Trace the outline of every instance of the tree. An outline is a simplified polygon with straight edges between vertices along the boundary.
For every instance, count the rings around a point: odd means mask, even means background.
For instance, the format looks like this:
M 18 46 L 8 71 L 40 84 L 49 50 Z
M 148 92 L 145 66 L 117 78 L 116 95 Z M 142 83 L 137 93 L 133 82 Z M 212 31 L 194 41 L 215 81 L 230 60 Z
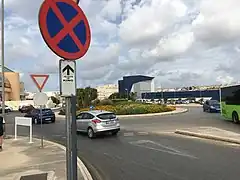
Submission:
M 77 102 L 79 107 L 82 108 L 89 107 L 91 104 L 93 100 L 97 99 L 97 89 L 89 87 L 85 87 L 87 88 L 78 88 L 77 91 Z
M 121 98 L 120 93 L 116 92 L 114 93 L 113 93 L 107 98 L 110 99 L 120 99 Z
M 137 93 L 133 92 L 132 91 L 129 95 L 129 100 L 135 101 L 137 97 Z

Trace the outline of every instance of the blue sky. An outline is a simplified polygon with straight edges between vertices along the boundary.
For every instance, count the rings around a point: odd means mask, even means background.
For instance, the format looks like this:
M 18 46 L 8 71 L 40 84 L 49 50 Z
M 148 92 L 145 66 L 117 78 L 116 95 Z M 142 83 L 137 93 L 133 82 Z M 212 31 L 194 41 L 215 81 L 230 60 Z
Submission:
M 236 67 L 238 65 L 240 49 L 239 45 L 240 33 L 240 14 L 239 10 L 240 4 L 240 0 L 136 0 L 111 0 L 107 1 L 93 0 L 81 0 L 80 5 L 87 17 L 91 26 L 92 38 L 91 45 L 87 54 L 82 59 L 77 61 L 77 73 L 78 87 L 83 87 L 89 85 L 94 86 L 106 84 L 116 84 L 118 79 L 125 75 L 132 75 L 139 74 L 155 76 L 156 86 L 171 87 L 175 87 L 191 85 L 209 84 L 232 83 L 238 81 L 240 74 Z M 41 36 L 38 25 L 38 11 L 43 0 L 9 0 L 5 2 L 6 6 L 5 33 L 5 49 L 6 65 L 13 70 L 20 72 L 22 81 L 24 81 L 27 90 L 36 92 L 36 88 L 29 75 L 35 73 L 49 74 L 50 77 L 44 89 L 46 91 L 59 90 L 58 73 L 58 62 L 59 58 L 46 46 Z

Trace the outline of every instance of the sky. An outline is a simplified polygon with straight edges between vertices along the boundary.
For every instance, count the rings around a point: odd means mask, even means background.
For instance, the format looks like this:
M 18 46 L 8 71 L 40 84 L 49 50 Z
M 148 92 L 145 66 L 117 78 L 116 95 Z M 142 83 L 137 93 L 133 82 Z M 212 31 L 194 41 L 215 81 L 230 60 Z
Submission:
M 77 83 L 78 87 L 94 86 L 108 84 L 116 84 L 118 80 L 127 75 L 146 75 L 155 77 L 156 86 L 169 88 L 196 85 L 206 85 L 232 83 L 238 81 L 240 77 L 239 65 L 240 49 L 240 0 L 80 0 L 79 6 L 81 7 L 88 19 L 91 29 L 92 38 L 89 50 L 83 58 L 77 60 Z M 58 64 L 60 58 L 51 51 L 45 43 L 41 35 L 38 24 L 38 13 L 43 0 L 6 0 L 5 5 L 5 65 L 11 69 L 20 73 L 21 80 L 25 83 L 26 90 L 31 91 L 36 91 L 36 87 L 30 77 L 30 74 L 48 74 L 49 78 L 47 83 L 42 91 L 55 91 L 59 90 Z

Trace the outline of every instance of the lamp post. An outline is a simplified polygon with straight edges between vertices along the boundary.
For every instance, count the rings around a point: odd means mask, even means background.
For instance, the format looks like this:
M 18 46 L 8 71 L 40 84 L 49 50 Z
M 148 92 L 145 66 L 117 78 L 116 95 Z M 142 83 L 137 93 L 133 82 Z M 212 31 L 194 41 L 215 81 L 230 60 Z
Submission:
M 2 5 L 1 13 L 2 11 L 1 16 L 2 16 L 1 23 L 1 65 L 2 81 L 2 115 L 5 120 L 5 82 L 4 67 L 5 66 L 4 63 L 4 0 L 0 1 L 2 2 L 1 7 Z
M 127 92 L 127 99 L 129 99 L 128 89 L 126 87 L 125 91 Z

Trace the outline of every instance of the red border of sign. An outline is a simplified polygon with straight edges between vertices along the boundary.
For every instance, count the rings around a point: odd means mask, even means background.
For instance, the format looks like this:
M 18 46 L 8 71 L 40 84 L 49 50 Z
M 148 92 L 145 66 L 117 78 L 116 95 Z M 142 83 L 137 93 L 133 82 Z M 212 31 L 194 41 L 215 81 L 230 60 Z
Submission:
M 32 79 L 36 85 L 40 92 L 41 92 L 47 81 L 49 77 L 49 75 L 32 74 L 33 75 L 30 75 Z M 42 84 L 43 85 L 38 84 L 37 80 L 34 78 L 38 78 L 36 77 L 44 77 L 45 79 Z
M 40 8 L 39 15 L 39 25 L 40 31 L 44 40 L 48 46 L 53 52 L 59 56 L 68 60 L 75 60 L 80 58 L 84 56 L 88 50 L 90 45 L 91 39 L 91 33 L 89 24 L 87 19 L 84 13 L 80 7 L 74 1 L 64 0 L 45 0 L 42 4 Z M 79 52 L 75 53 L 69 53 L 64 51 L 58 47 L 56 43 L 51 43 L 51 38 L 47 28 L 47 15 L 50 7 L 49 5 L 49 1 L 53 1 L 55 3 L 59 2 L 63 2 L 72 6 L 78 12 L 78 16 L 81 16 L 82 21 L 83 20 L 86 27 L 86 42 L 84 45 L 84 50 L 80 50 Z

